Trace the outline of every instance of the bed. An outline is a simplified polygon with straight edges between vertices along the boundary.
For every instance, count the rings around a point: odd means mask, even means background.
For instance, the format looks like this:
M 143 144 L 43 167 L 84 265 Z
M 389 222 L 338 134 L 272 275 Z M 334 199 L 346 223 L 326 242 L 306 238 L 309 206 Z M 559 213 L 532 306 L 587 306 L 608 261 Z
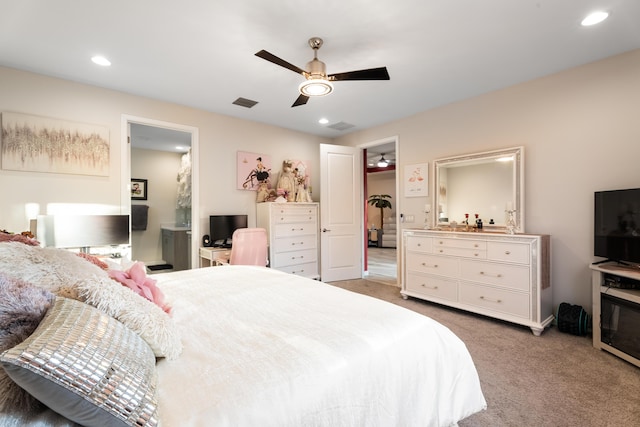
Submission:
M 34 337 L 46 333 L 48 324 L 56 324 L 49 333 L 60 334 L 60 322 L 67 322 L 78 307 L 82 312 L 70 327 L 85 327 L 92 323 L 83 316 L 108 316 L 124 335 L 135 335 L 141 353 L 127 352 L 136 375 L 126 374 L 121 381 L 129 381 L 145 370 L 135 392 L 141 397 L 132 404 L 142 408 L 136 416 L 128 419 L 117 413 L 118 405 L 102 408 L 109 399 L 123 400 L 121 395 L 114 397 L 120 385 L 106 387 L 111 392 L 89 405 L 90 417 L 114 417 L 114 425 L 208 426 L 453 426 L 460 420 L 486 408 L 475 366 L 464 344 L 446 327 L 427 317 L 383 301 L 319 282 L 267 268 L 248 266 L 218 266 L 152 275 L 154 283 L 163 293 L 163 307 L 117 283 L 100 266 L 67 251 L 6 242 L 0 244 L 0 272 L 7 282 L 30 282 L 54 295 L 41 323 L 27 339 L 1 354 L 0 360 L 8 375 L 14 369 L 22 391 L 33 386 L 35 395 L 55 380 L 21 360 Z M 20 412 L 9 410 L 0 413 L 0 426 L 66 426 L 75 424 L 46 407 Z M 58 383 L 50 394 L 59 397 L 49 405 L 65 415 L 78 409 L 56 407 L 74 399 L 87 406 L 89 399 L 71 385 Z M 94 332 L 79 341 L 95 339 L 100 347 L 107 339 Z M 69 398 L 61 399 L 59 394 L 73 391 Z M 53 396 L 41 396 L 48 403 Z M 146 312 L 139 320 L 137 311 Z M 109 298 L 119 301 L 103 304 Z M 53 321 L 51 312 L 60 314 Z M 28 384 L 36 377 L 36 386 Z M 43 346 L 51 346 L 51 338 Z M 38 270 L 28 274 L 25 269 Z M 146 363 L 144 370 L 137 366 Z

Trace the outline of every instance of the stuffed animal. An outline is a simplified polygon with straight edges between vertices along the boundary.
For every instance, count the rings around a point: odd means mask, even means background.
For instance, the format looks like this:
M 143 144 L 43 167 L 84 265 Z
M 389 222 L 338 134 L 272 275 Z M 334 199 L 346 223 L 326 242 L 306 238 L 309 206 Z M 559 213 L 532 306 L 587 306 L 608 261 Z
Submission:
M 293 169 L 292 160 L 283 160 L 282 170 L 279 177 L 277 186 L 279 193 L 281 189 L 286 195 L 287 202 L 295 202 L 295 197 L 297 184 L 295 175 Z

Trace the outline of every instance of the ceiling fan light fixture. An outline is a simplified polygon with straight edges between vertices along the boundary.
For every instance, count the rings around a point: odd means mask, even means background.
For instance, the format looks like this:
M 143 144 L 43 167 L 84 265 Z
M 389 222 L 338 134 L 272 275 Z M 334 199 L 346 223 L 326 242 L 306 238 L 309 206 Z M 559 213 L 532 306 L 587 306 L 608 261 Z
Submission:
M 377 166 L 381 168 L 383 168 L 387 167 L 389 163 L 387 159 L 384 158 L 384 154 L 382 154 L 380 159 L 378 161 Z
M 309 96 L 323 96 L 327 95 L 333 91 L 333 86 L 328 80 L 321 78 L 312 78 L 301 83 L 299 87 L 299 91 L 302 95 Z

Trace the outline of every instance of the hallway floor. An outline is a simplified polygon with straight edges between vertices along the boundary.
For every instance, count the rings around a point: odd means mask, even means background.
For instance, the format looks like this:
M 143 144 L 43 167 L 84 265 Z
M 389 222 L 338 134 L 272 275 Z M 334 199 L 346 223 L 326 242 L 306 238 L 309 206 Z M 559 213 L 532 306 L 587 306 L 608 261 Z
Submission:
M 368 276 L 365 276 L 366 279 L 383 283 L 388 285 L 399 286 L 398 270 L 397 263 L 397 252 L 396 248 L 390 248 L 368 247 Z

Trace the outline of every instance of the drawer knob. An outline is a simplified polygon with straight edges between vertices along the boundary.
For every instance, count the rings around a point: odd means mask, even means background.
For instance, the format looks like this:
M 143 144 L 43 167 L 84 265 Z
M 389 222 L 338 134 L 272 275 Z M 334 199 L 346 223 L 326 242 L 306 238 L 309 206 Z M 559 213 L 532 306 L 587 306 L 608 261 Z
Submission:
M 417 246 L 420 247 L 421 245 L 421 243 L 418 243 Z
M 438 289 L 438 286 L 431 286 L 431 287 L 426 285 L 425 283 L 422 283 L 421 286 L 422 287 L 431 289 L 436 290 Z
M 502 300 L 498 299 L 494 299 L 483 297 L 485 296 L 480 296 L 480 299 L 484 300 L 498 303 L 502 303 Z
M 438 251 L 441 253 L 445 252 L 441 249 Z
M 302 245 L 305 243 L 303 242 L 298 242 L 300 243 L 296 242 L 292 242 L 291 245 L 294 246 L 298 244 L 298 245 Z
M 511 252 L 509 251 L 505 251 L 506 256 L 507 255 L 510 255 Z
M 475 246 L 476 248 L 480 246 L 478 244 L 474 244 L 474 248 Z

